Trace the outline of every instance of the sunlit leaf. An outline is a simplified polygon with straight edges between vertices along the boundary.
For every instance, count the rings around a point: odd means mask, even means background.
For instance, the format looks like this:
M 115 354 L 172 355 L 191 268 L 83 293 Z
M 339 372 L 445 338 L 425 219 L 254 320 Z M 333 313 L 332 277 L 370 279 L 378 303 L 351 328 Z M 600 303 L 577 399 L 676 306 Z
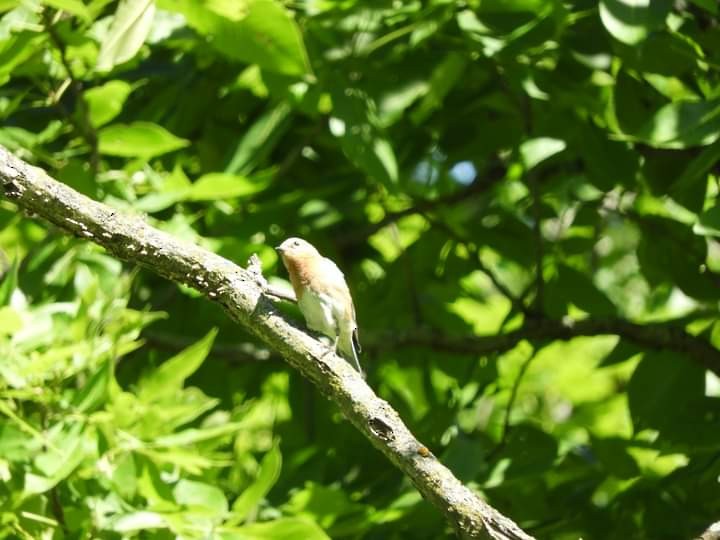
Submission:
M 206 358 L 209 353 L 217 333 L 217 329 L 213 329 L 200 340 L 165 362 L 142 380 L 139 386 L 139 395 L 149 401 L 156 401 L 169 394 L 174 393 L 181 389 L 186 379 L 196 371 Z
M 710 101 L 682 101 L 671 103 L 661 108 L 641 129 L 637 135 L 640 139 L 650 145 L 662 148 L 686 148 L 690 147 L 708 145 L 716 141 L 720 135 L 720 100 L 712 100 Z
M 323 530 L 311 521 L 297 518 L 280 518 L 273 521 L 262 523 L 251 524 L 240 527 L 222 531 L 217 536 L 222 540 L 295 540 L 299 538 L 306 540 L 329 540 L 330 538 Z
M 565 150 L 566 146 L 565 141 L 544 137 L 529 140 L 522 143 L 519 148 L 520 156 L 524 165 L 526 170 L 530 170 L 543 161 Z
M 167 523 L 164 517 L 160 514 L 149 511 L 138 511 L 122 515 L 113 521 L 110 529 L 120 533 L 129 533 L 137 531 L 149 530 L 167 527 Z
M 97 69 L 101 71 L 109 71 L 115 66 L 133 58 L 141 48 L 150 31 L 152 22 L 155 12 L 155 0 L 122 0 L 118 6 L 108 36 L 103 40 L 97 60 Z
M 329 129 L 331 134 L 338 139 L 344 152 L 353 163 L 367 174 L 374 180 L 386 184 L 395 184 L 398 180 L 398 166 L 395 154 L 391 144 L 378 127 L 375 112 L 374 105 L 362 91 L 355 89 L 333 92 L 333 113 L 329 121 Z
M 222 437 L 235 432 L 242 427 L 242 423 L 228 423 L 222 425 L 198 429 L 192 428 L 155 439 L 153 443 L 157 446 L 183 446 L 194 443 Z
M 159 125 L 147 122 L 135 122 L 131 124 L 115 124 L 102 128 L 98 135 L 100 152 L 107 155 L 126 157 L 141 157 L 147 159 L 183 148 L 190 144 L 187 140 L 177 137 Z
M 243 176 L 239 175 L 223 173 L 208 173 L 197 180 L 191 185 L 187 192 L 186 199 L 196 201 L 205 201 L 220 200 L 246 196 L 259 192 L 266 188 L 267 184 L 261 181 L 254 181 Z
M 82 94 L 87 103 L 89 119 L 93 126 L 98 127 L 103 125 L 115 118 L 122 110 L 123 104 L 132 90 L 131 85 L 124 81 L 120 80 L 113 80 L 102 85 L 88 90 Z
M 649 33 L 663 24 L 665 17 L 673 5 L 667 0 L 601 0 L 599 7 L 601 20 L 609 33 L 621 42 L 631 45 L 635 45 L 647 37 Z
M 302 37 L 296 24 L 281 3 L 270 0 L 251 0 L 240 3 L 229 0 L 219 0 L 206 4 L 196 0 L 161 0 L 160 5 L 165 9 L 182 13 L 187 19 L 189 24 L 199 32 L 211 38 L 211 45 L 231 59 L 257 64 L 262 68 L 284 74 L 297 76 L 309 73 L 310 68 Z
M 255 480 L 246 488 L 242 492 L 232 505 L 233 523 L 239 523 L 245 520 L 247 514 L 255 508 L 267 494 L 277 481 L 279 477 L 282 464 L 282 457 L 277 443 L 264 457 L 260 465 L 259 471 Z
M 209 515 L 221 517 L 228 511 L 228 504 L 223 493 L 219 488 L 205 483 L 182 479 L 178 482 L 173 491 L 174 497 L 178 504 L 190 507 L 199 507 L 209 512 Z

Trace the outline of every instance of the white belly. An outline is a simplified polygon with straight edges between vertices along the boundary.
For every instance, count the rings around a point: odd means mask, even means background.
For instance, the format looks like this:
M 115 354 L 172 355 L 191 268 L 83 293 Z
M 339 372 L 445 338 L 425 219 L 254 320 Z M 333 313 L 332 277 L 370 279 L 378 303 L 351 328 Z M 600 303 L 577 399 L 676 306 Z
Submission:
M 312 330 L 319 332 L 334 339 L 338 333 L 336 319 L 334 316 L 334 307 L 332 299 L 326 295 L 317 295 L 307 290 L 298 303 L 300 309 L 306 321 L 307 326 Z

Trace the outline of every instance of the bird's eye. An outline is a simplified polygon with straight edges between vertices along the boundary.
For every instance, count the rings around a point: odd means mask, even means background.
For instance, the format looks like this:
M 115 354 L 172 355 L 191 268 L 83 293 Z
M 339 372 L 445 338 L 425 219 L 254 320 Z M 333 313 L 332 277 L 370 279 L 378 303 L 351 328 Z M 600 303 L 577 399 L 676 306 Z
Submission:
M 299 241 L 295 240 L 293 243 L 294 248 L 295 247 L 299 247 L 300 245 Z

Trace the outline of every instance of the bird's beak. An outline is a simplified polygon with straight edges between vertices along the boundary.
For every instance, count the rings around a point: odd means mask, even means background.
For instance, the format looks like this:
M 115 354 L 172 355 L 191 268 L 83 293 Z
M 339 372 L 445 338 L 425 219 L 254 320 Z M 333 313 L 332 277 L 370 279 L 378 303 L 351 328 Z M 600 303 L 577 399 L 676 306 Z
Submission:
M 282 254 L 284 250 L 283 250 L 282 246 L 277 246 L 274 248 L 278 253 Z

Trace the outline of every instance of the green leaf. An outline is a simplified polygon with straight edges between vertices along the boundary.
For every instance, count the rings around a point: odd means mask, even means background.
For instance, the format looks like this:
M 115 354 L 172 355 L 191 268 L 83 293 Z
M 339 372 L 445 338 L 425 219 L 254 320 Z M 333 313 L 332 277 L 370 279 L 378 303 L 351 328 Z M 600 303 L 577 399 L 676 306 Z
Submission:
M 147 159 L 183 148 L 190 144 L 188 140 L 177 137 L 159 125 L 147 122 L 135 122 L 131 124 L 114 124 L 101 129 L 98 135 L 100 152 L 107 155 L 123 157 L 138 157 Z
M 0 0 L 0 12 L 5 12 L 14 9 L 20 4 L 21 0 Z
M 454 52 L 450 52 L 433 70 L 429 82 L 429 86 L 422 100 L 416 109 L 411 113 L 411 118 L 416 124 L 420 124 L 426 120 L 432 112 L 441 107 L 447 94 L 451 91 L 460 79 L 467 65 L 467 59 L 464 55 Z
M 113 463 L 114 467 L 111 479 L 117 493 L 122 497 L 127 500 L 131 499 L 137 491 L 138 472 L 135 461 L 135 457 L 133 453 L 128 453 L 117 458 Z
M 694 412 L 704 398 L 705 376 L 703 368 L 681 355 L 665 352 L 648 352 L 635 369 L 628 386 L 628 404 L 635 429 L 654 428 L 669 436 L 684 438 L 688 433 L 688 425 L 697 428 L 697 422 L 702 418 L 693 418 Z
M 180 166 L 176 164 L 172 172 L 164 178 L 164 182 L 159 186 L 158 191 L 149 194 L 136 201 L 134 207 L 141 211 L 151 213 L 163 210 L 178 202 L 186 200 L 192 184 Z
M 525 141 L 519 146 L 519 151 L 521 159 L 526 171 L 531 170 L 540 163 L 565 150 L 566 146 L 565 141 L 547 137 L 540 137 Z
M 188 507 L 201 509 L 205 511 L 211 516 L 221 518 L 228 512 L 228 504 L 222 490 L 214 486 L 205 483 L 183 479 L 181 479 L 176 485 L 173 490 L 173 494 L 175 499 L 178 504 Z
M 693 232 L 700 235 L 718 237 L 720 236 L 720 206 L 716 205 L 707 210 L 700 215 L 697 223 L 693 228 Z
M 628 479 L 640 475 L 640 470 L 636 462 L 628 452 L 631 443 L 625 439 L 617 438 L 592 438 L 592 449 L 608 473 L 618 477 Z
M 144 510 L 121 515 L 112 521 L 109 528 L 114 531 L 120 533 L 129 533 L 139 531 L 150 530 L 154 529 L 167 528 L 167 523 L 165 517 L 158 513 Z
M 233 0 L 216 0 L 207 4 L 196 0 L 161 0 L 160 5 L 165 9 L 182 13 L 193 28 L 211 39 L 210 44 L 229 58 L 259 65 L 263 69 L 294 76 L 302 76 L 310 73 L 310 65 L 300 31 L 295 22 L 283 5 L 273 0 L 248 0 L 244 3 Z
M 190 182 L 180 169 L 176 169 L 172 174 L 168 176 L 158 192 L 148 194 L 134 204 L 137 209 L 147 212 L 157 212 L 167 208 L 178 202 L 189 201 L 208 201 L 225 200 L 253 195 L 266 189 L 272 180 L 272 175 L 260 175 L 250 178 L 241 175 L 224 173 L 208 173 L 197 179 L 194 183 Z
M 612 316 L 616 314 L 616 308 L 604 293 L 598 289 L 589 276 L 571 267 L 564 265 L 559 265 L 556 286 L 562 289 L 566 302 L 571 303 L 584 311 L 597 316 Z
M 124 81 L 118 80 L 114 80 L 88 90 L 83 93 L 83 97 L 87 103 L 89 120 L 94 127 L 99 127 L 114 119 L 122 110 L 124 102 L 132 91 L 132 86 Z
M 568 143 L 582 158 L 589 173 L 593 184 L 604 191 L 610 191 L 615 185 L 633 186 L 636 180 L 636 175 L 639 168 L 639 155 L 627 142 L 609 140 L 606 134 L 590 126 L 582 126 L 577 136 L 568 139 Z
M 207 335 L 175 356 L 165 362 L 143 379 L 139 384 L 138 393 L 141 399 L 149 402 L 158 401 L 164 397 L 173 394 L 182 389 L 186 378 L 193 374 L 202 364 L 210 351 L 217 333 L 217 329 L 212 329 Z
M 491 29 L 479 19 L 476 13 L 472 10 L 468 9 L 460 10 L 456 17 L 458 26 L 469 39 L 480 44 L 484 55 L 491 57 L 503 49 L 507 45 L 505 36 L 498 35 L 494 35 Z
M 112 379 L 112 365 L 111 360 L 103 363 L 75 396 L 73 400 L 73 404 L 79 412 L 90 412 L 96 409 L 106 401 L 110 384 Z
M 155 0 L 122 0 L 119 4 L 109 31 L 109 35 L 102 41 L 97 60 L 97 70 L 102 71 L 109 71 L 115 66 L 132 59 L 141 48 L 151 29 L 155 10 Z
M 350 500 L 347 494 L 337 486 L 329 487 L 312 482 L 307 482 L 303 489 L 293 493 L 290 499 L 283 507 L 284 512 L 311 519 L 324 528 L 330 527 L 342 518 L 356 513 L 362 508 L 360 504 Z
M 19 262 L 16 258 L 9 268 L 8 267 L 0 280 L 0 307 L 8 305 L 11 299 L 13 293 L 18 286 L 18 274 Z
M 35 457 L 35 464 L 37 472 L 28 472 L 25 476 L 24 493 L 28 495 L 43 493 L 49 490 L 70 475 L 80 464 L 85 457 L 85 453 L 82 448 L 84 443 L 85 429 L 83 423 L 77 423 L 57 431 L 50 438 L 50 450 L 42 453 Z
M 601 0 L 599 6 L 600 17 L 607 31 L 616 39 L 629 45 L 634 45 L 640 43 L 654 30 L 663 26 L 665 18 L 672 7 L 672 3 L 668 0 Z
M 233 433 L 242 428 L 243 424 L 239 422 L 235 422 L 204 428 L 191 428 L 169 435 L 156 438 L 153 442 L 154 445 L 160 447 L 183 446 L 213 439 L 217 439 Z
M 482 440 L 479 440 L 461 433 L 453 439 L 447 447 L 442 457 L 442 462 L 453 471 L 453 473 L 458 479 L 464 483 L 475 481 L 479 473 L 485 469 L 487 454 L 489 450 Z
M 250 173 L 264 161 L 271 152 L 289 126 L 291 108 L 286 102 L 282 102 L 271 108 L 258 118 L 246 132 L 240 140 L 228 165 L 225 169 L 225 173 L 245 175 Z
M 10 336 L 12 335 L 23 327 L 23 322 L 21 316 L 12 308 L 8 306 L 0 307 L 0 337 L 5 336 Z M 2 285 L 0 285 L 0 290 L 2 289 Z
M 59 452 L 50 442 L 46 436 L 15 413 L 12 407 L 10 407 L 6 401 L 0 400 L 0 413 L 8 417 L 12 422 L 18 426 L 19 430 L 33 437 L 37 441 L 41 443 L 45 446 Z
M 221 531 L 217 535 L 220 540 L 295 540 L 299 539 L 308 540 L 330 540 L 330 538 L 324 531 L 311 521 L 298 518 L 280 518 L 269 522 L 249 524 L 241 527 Z
M 387 185 L 392 185 L 398 182 L 398 167 L 394 151 L 390 142 L 379 128 L 374 104 L 364 92 L 358 89 L 350 89 L 344 90 L 337 89 L 332 93 L 333 107 L 332 116 L 329 121 L 330 133 L 338 139 L 345 155 L 359 168 L 366 172 L 370 178 Z
M 494 13 L 521 12 L 536 13 L 544 8 L 548 4 L 548 0 L 483 0 L 479 5 L 479 13 Z
M 44 34 L 39 35 L 33 32 L 24 32 L 19 34 L 11 34 L 9 38 L 0 43 L 0 86 L 4 85 L 7 81 L 19 71 L 18 67 L 21 66 L 36 54 L 46 43 Z
M 707 258 L 707 244 L 704 238 L 693 233 L 691 228 L 673 220 L 651 216 L 643 216 L 640 226 L 642 233 L 637 253 L 643 275 L 651 285 L 656 286 L 662 283 L 671 283 L 678 287 L 687 295 L 698 299 L 713 300 L 720 298 L 720 291 L 716 285 L 713 275 L 702 270 Z
M 509 464 L 503 473 L 505 479 L 532 477 L 549 468 L 555 459 L 558 449 L 556 440 L 545 432 L 532 425 L 525 424 L 512 427 L 506 444 L 500 457 L 509 460 Z M 491 474 L 490 482 L 494 483 L 493 475 L 497 478 L 498 468 L 502 469 L 502 460 Z
M 233 519 L 231 517 L 231 524 L 243 522 L 247 517 L 257 506 L 275 484 L 279 478 L 282 465 L 282 456 L 277 442 L 264 457 L 260 465 L 260 469 L 253 483 L 248 486 L 234 502 L 232 508 Z
M 82 19 L 87 22 L 92 21 L 92 15 L 86 6 L 79 0 L 42 0 L 43 4 L 56 8 L 56 9 L 65 11 Z
M 716 141 L 720 135 L 720 99 L 706 101 L 680 101 L 667 104 L 655 113 L 653 117 L 641 128 L 637 136 L 642 141 L 652 146 L 663 148 L 673 148 L 677 149 L 708 145 Z
M 683 172 L 670 187 L 669 191 L 671 195 L 678 195 L 682 197 L 693 193 L 700 183 L 705 184 L 707 180 L 707 174 L 710 170 L 720 159 L 720 142 L 716 142 L 705 149 L 687 164 Z M 703 188 L 703 200 L 705 190 Z
M 691 2 L 700 7 L 706 10 L 710 13 L 717 16 L 720 12 L 717 2 L 714 0 L 691 0 Z
M 186 200 L 197 201 L 207 201 L 222 200 L 251 195 L 259 192 L 265 189 L 269 182 L 270 178 L 266 177 L 263 181 L 254 181 L 240 175 L 221 173 L 208 173 L 196 180 L 189 189 L 185 198 Z
M 620 338 L 614 348 L 606 355 L 598 366 L 599 367 L 607 367 L 625 362 L 630 359 L 643 353 L 643 350 L 634 344 L 626 341 Z

